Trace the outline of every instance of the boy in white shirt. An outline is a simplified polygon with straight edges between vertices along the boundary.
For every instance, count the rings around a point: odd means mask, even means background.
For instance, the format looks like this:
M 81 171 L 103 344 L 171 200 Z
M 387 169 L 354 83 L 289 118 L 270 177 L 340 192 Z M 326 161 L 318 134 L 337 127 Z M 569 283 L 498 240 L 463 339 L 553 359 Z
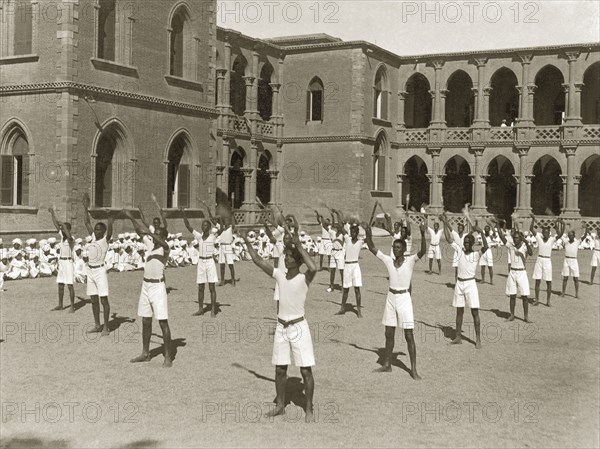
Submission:
M 346 305 L 350 287 L 354 287 L 357 309 L 357 314 L 358 318 L 362 318 L 361 309 L 361 297 L 362 277 L 359 262 L 359 256 L 364 242 L 358 238 L 359 231 L 359 227 L 357 223 L 352 223 L 351 225 L 340 227 L 344 244 L 344 253 L 345 257 L 343 275 L 343 285 L 342 302 L 340 310 L 336 315 L 344 315 L 346 310 Z M 344 221 L 342 213 L 340 211 L 333 209 L 338 218 L 339 224 Z
M 591 261 L 591 272 L 589 285 L 593 285 L 593 283 L 597 267 L 600 265 L 600 236 L 596 233 L 592 234 L 589 228 L 587 228 L 587 232 L 593 240 L 594 247 L 593 248 L 593 253 Z
M 556 219 L 554 227 L 558 234 L 550 237 L 550 230 L 549 226 L 544 226 L 541 233 L 534 233 L 536 219 L 535 214 L 530 214 L 532 220 L 530 226 L 530 233 L 535 236 L 538 249 L 538 255 L 536 260 L 532 278 L 535 280 L 535 301 L 532 305 L 537 306 L 539 303 L 539 296 L 541 280 L 546 281 L 547 289 L 547 307 L 551 306 L 550 300 L 552 291 L 552 266 L 551 255 L 553 247 L 556 241 L 557 235 L 562 235 L 564 231 L 564 222 L 560 219 Z
M 284 248 L 286 272 L 279 268 L 275 269 L 258 255 L 250 241 L 246 238 L 247 247 L 253 262 L 267 274 L 276 280 L 281 294 L 279 304 L 278 323 L 275 331 L 272 362 L 276 367 L 276 390 L 277 396 L 275 409 L 266 416 L 275 416 L 285 414 L 285 398 L 287 378 L 287 369 L 293 355 L 294 363 L 299 366 L 305 387 L 306 405 L 306 422 L 314 422 L 313 406 L 314 384 L 312 368 L 315 364 L 312 340 L 309 327 L 304 315 L 305 303 L 309 287 L 317 272 L 317 266 L 302 246 L 298 233 L 291 234 L 290 228 L 286 225 L 286 231 L 291 237 L 293 244 Z M 300 268 L 304 262 L 308 268 L 305 274 L 300 273 Z
M 568 233 L 567 238 L 563 238 L 564 247 L 565 251 L 565 255 L 561 274 L 563 278 L 561 297 L 564 297 L 569 276 L 573 278 L 575 289 L 575 298 L 579 298 L 578 294 L 579 288 L 579 275 L 578 254 L 578 250 L 581 240 L 575 237 L 575 231 L 572 230 Z M 587 230 L 585 236 L 587 234 Z
M 440 243 L 443 232 L 439 227 L 439 223 L 435 222 L 432 228 L 428 226 L 428 230 L 430 237 L 430 242 L 428 252 L 429 266 L 429 270 L 425 272 L 429 274 L 433 274 L 432 268 L 434 257 L 437 261 L 438 269 L 438 274 L 441 274 L 441 252 Z
M 422 380 L 417 372 L 416 359 L 416 347 L 413 334 L 414 324 L 412 301 L 409 290 L 415 263 L 422 258 L 426 251 L 425 226 L 420 225 L 421 237 L 421 248 L 417 255 L 405 256 L 406 243 L 400 239 L 393 242 L 394 254 L 393 258 L 377 250 L 372 241 L 372 234 L 370 226 L 365 223 L 363 226 L 366 232 L 366 242 L 371 252 L 384 263 L 388 271 L 389 281 L 389 288 L 382 323 L 385 327 L 385 354 L 383 366 L 375 371 L 380 372 L 392 372 L 391 363 L 395 338 L 395 331 L 398 326 L 403 329 L 407 343 L 411 366 L 411 377 L 415 380 Z

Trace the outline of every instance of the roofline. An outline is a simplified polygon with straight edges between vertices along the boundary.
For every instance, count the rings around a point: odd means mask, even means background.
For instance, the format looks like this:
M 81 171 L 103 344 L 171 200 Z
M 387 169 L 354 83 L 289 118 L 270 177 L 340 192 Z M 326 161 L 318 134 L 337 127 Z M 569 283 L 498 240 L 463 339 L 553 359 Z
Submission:
M 526 52 L 529 51 L 549 51 L 569 49 L 585 48 L 589 49 L 596 48 L 600 48 L 600 42 L 588 42 L 569 44 L 560 44 L 532 47 L 524 47 L 456 52 L 409 55 L 400 55 L 371 43 L 363 40 L 332 42 L 286 46 L 277 45 L 274 41 L 282 38 L 272 38 L 266 39 L 254 38 L 232 29 L 217 27 L 217 30 L 221 32 L 236 35 L 248 40 L 263 44 L 285 54 L 302 52 L 310 50 L 323 50 L 336 49 L 357 48 L 361 47 L 371 49 L 399 61 L 421 59 L 428 59 L 482 55 L 493 55 Z M 306 35 L 308 40 L 316 35 L 315 34 Z M 302 40 L 302 34 L 294 39 Z

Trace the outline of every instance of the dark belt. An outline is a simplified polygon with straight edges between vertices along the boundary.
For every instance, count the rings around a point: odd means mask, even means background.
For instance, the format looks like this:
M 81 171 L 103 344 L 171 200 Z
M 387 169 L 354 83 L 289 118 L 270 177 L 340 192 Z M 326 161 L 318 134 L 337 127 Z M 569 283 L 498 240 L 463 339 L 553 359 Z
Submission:
M 213 256 L 209 256 L 205 257 L 199 256 L 200 259 L 204 260 L 208 260 L 213 259 Z
M 577 257 L 571 256 L 565 256 L 565 258 L 573 259 L 577 259 Z
M 356 264 L 359 262 L 357 261 L 345 261 L 345 264 Z
M 409 293 L 409 290 L 395 290 L 390 288 L 389 291 L 390 292 L 394 294 L 402 294 Z
M 511 271 L 525 271 L 525 268 L 515 268 L 511 267 Z
M 430 243 L 430 246 L 439 246 L 439 242 L 438 244 L 434 244 Z
M 143 281 L 149 283 L 162 283 L 166 280 L 165 279 L 163 276 L 161 279 L 152 279 L 144 278 Z
M 60 260 L 73 260 L 73 258 L 71 257 L 60 257 Z
M 538 257 L 543 258 L 548 258 L 549 260 L 550 256 L 548 256 L 538 255 Z
M 94 265 L 89 265 L 89 268 L 95 269 L 104 267 L 104 265 L 92 266 Z
M 290 326 L 298 323 L 304 321 L 305 317 L 301 317 L 296 319 L 288 321 L 285 321 L 279 318 L 277 319 L 280 324 L 282 324 L 284 328 L 286 328 Z
M 467 279 L 462 278 L 458 278 L 457 277 L 458 281 L 464 282 L 474 280 L 476 279 L 473 277 L 471 278 L 465 278 Z

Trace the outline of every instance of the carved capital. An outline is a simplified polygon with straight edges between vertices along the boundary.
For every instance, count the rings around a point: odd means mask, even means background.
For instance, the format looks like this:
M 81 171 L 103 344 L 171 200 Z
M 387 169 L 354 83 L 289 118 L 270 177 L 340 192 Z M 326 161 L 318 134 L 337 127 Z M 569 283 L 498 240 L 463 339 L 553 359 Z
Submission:
M 517 146 L 515 147 L 517 154 L 518 152 L 519 157 L 522 157 L 527 156 L 528 153 L 530 149 L 530 146 Z
M 430 90 L 428 91 L 432 99 L 435 99 L 436 97 L 436 91 L 434 90 Z
M 442 148 L 440 147 L 429 147 L 428 146 L 427 151 L 433 158 L 438 157 L 439 157 Z
M 483 155 L 485 148 L 486 147 L 480 146 L 471 146 L 470 148 L 473 153 L 477 159 Z
M 226 167 L 222 165 L 217 165 L 216 167 L 215 165 L 217 175 L 221 175 L 223 174 Z
M 577 147 L 578 146 L 566 146 L 562 145 L 564 146 L 562 147 L 567 157 L 571 157 L 576 155 Z
M 399 173 L 401 174 L 396 174 L 396 178 L 398 183 L 401 183 L 406 179 L 407 175 L 403 173 Z
M 445 61 L 443 60 L 435 60 L 430 62 L 431 66 L 435 69 L 433 70 L 441 70 L 445 63 Z
M 576 175 L 573 177 L 574 183 L 575 185 L 579 185 L 581 181 L 582 177 L 582 175 Z
M 444 179 L 446 176 L 446 174 L 437 174 L 437 180 L 439 183 L 443 183 Z
M 446 98 L 449 92 L 450 91 L 446 89 L 442 89 L 441 91 L 440 89 L 440 94 L 441 98 Z
M 521 62 L 523 65 L 530 64 L 533 57 L 533 54 L 529 53 L 522 53 L 518 55 L 518 56 L 521 61 Z
M 567 60 L 569 64 L 576 61 L 578 58 L 580 54 L 580 51 L 578 50 L 569 50 L 564 52 Z
M 533 181 L 535 177 L 535 175 L 531 174 L 529 175 L 525 175 L 525 179 L 527 184 L 532 184 Z
M 537 85 L 531 84 L 532 85 L 527 85 L 526 87 L 528 95 L 534 95 L 536 88 L 537 90 Z
M 221 68 L 216 70 L 216 74 L 218 79 L 224 79 L 228 71 L 227 69 L 223 69 Z
M 488 58 L 486 57 L 476 57 L 475 59 L 474 57 L 474 62 L 477 67 L 483 67 L 487 64 Z
M 483 89 L 484 96 L 490 96 L 493 90 L 493 88 L 488 86 Z
M 584 83 L 576 83 L 574 84 L 575 88 L 575 92 L 577 93 L 579 93 L 581 92 L 583 87 L 584 87 Z
M 408 92 L 404 91 L 400 91 L 399 90 L 398 95 L 401 100 L 405 100 L 407 98 L 408 94 Z
M 570 89 L 570 85 L 568 83 L 565 83 L 561 84 L 561 85 L 565 94 L 566 93 L 568 94 Z
M 255 169 L 253 168 L 242 168 L 239 170 L 243 173 L 244 177 L 251 177 L 254 173 Z
M 485 174 L 481 174 L 479 175 L 483 184 L 486 184 L 489 177 L 489 175 Z
M 267 172 L 271 178 L 272 179 L 277 179 L 279 175 L 280 172 L 277 170 L 268 170 Z
M 273 92 L 278 92 L 281 87 L 281 84 L 279 83 L 269 83 L 269 86 L 272 88 Z
M 248 87 L 252 86 L 255 80 L 255 77 L 249 76 L 244 76 L 243 78 L 245 81 L 247 87 Z

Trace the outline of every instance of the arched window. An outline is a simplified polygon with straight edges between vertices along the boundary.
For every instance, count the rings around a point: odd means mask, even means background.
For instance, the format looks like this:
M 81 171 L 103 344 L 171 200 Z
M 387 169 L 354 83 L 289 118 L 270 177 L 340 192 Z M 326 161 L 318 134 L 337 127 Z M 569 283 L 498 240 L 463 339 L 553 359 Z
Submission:
M 406 90 L 407 94 L 405 102 L 405 122 L 407 128 L 425 128 L 430 125 L 432 110 L 432 99 L 430 93 L 430 85 L 426 77 L 420 73 L 416 73 L 410 77 L 406 84 Z
M 583 124 L 600 124 L 600 62 L 596 62 L 585 71 L 583 81 L 583 86 L 581 94 L 581 115 Z
M 472 181 L 470 175 L 471 173 L 469 165 L 463 157 L 457 155 L 448 160 L 444 169 L 445 175 L 442 187 L 443 204 L 446 210 L 453 213 L 459 213 L 466 203 L 472 203 Z
M 373 117 L 386 120 L 388 119 L 388 101 L 389 93 L 387 83 L 387 75 L 385 66 L 382 66 L 377 72 L 374 85 L 374 108 Z
M 446 117 L 446 122 L 448 127 L 470 127 L 474 118 L 474 93 L 472 92 L 473 84 L 471 79 L 467 73 L 461 70 L 457 70 L 449 78 L 447 86 L 448 92 L 446 100 L 446 107 L 445 111 Z
M 113 169 L 113 158 L 117 145 L 117 141 L 115 137 L 112 133 L 107 132 L 103 134 L 98 143 L 95 172 L 95 207 L 113 207 L 112 195 Z
M 270 85 L 273 72 L 273 68 L 271 64 L 267 62 L 263 67 L 258 82 L 258 108 L 261 118 L 266 121 L 270 120 L 272 113 L 272 99 L 273 93 Z
M 539 71 L 535 79 L 535 83 L 537 87 L 534 94 L 534 121 L 537 126 L 552 125 L 561 125 L 565 112 L 565 93 L 563 88 L 564 78 L 561 71 L 552 65 L 548 65 Z
M 230 103 L 235 114 L 239 116 L 243 116 L 246 109 L 246 86 L 244 78 L 247 65 L 247 61 L 243 55 L 239 55 L 234 61 L 230 75 Z
M 263 204 L 268 204 L 271 200 L 271 178 L 269 172 L 271 159 L 271 155 L 267 150 L 265 153 L 261 154 L 259 159 L 258 166 L 257 175 L 256 196 L 260 199 Z
M 307 95 L 307 114 L 306 121 L 323 121 L 324 115 L 324 89 L 322 81 L 317 76 L 311 81 Z
M 115 61 L 116 39 L 116 28 L 117 23 L 116 16 L 116 0 L 100 0 L 99 4 L 100 8 L 98 12 L 98 18 L 97 57 L 106 60 Z
M 173 142 L 169 150 L 167 172 L 167 208 L 190 207 L 190 152 L 191 154 L 189 143 L 184 134 L 180 134 Z
M 386 150 L 386 141 L 384 133 L 380 133 L 376 140 L 373 155 L 373 170 L 372 177 L 373 181 L 372 186 L 374 191 L 382 191 L 386 190 L 386 167 L 385 160 L 387 151 Z
M 245 197 L 245 185 L 244 174 L 242 170 L 244 164 L 245 152 L 240 146 L 233 154 L 231 158 L 229 170 L 229 184 L 228 189 L 229 193 L 228 196 L 230 203 L 234 209 L 238 209 L 242 207 Z
M 170 23 L 170 57 L 169 74 L 176 77 L 190 79 L 194 79 L 194 49 L 192 23 L 191 17 L 188 9 L 184 6 L 179 6 L 172 15 Z
M 29 182 L 28 178 L 29 170 L 29 145 L 26 137 L 23 131 L 19 127 L 15 127 L 9 131 L 3 140 L 2 154 L 0 160 L 1 181 L 0 184 L 0 204 L 6 206 L 12 206 L 27 205 L 29 202 Z
M 491 79 L 491 85 L 492 89 L 489 101 L 489 121 L 491 126 L 501 126 L 504 119 L 507 126 L 511 124 L 516 119 L 518 115 L 519 97 L 518 92 L 516 87 L 518 83 L 517 78 L 513 71 L 505 67 L 502 67 L 494 73 Z

